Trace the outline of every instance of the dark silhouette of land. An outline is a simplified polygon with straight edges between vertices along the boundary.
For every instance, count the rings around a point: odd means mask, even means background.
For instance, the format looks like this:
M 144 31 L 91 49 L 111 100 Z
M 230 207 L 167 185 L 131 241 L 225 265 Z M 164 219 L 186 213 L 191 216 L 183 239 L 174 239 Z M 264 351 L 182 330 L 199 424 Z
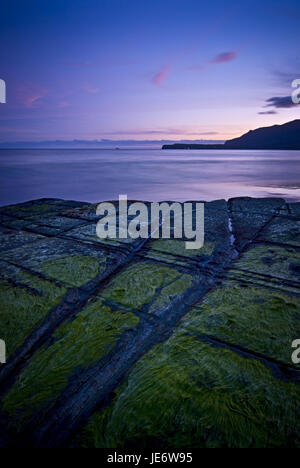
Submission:
M 276 125 L 269 127 L 265 127 L 252 130 L 240 137 L 227 141 L 223 144 L 184 144 L 180 143 L 169 145 L 163 145 L 161 149 L 244 149 L 261 150 L 265 149 L 282 150 L 300 150 L 300 119 L 298 119 L 281 125 Z

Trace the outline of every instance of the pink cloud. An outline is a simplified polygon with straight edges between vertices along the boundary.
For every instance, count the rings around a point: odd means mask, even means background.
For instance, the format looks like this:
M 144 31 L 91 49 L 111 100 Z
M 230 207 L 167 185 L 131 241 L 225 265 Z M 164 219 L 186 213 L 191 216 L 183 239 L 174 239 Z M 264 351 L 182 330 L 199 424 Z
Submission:
M 169 65 L 168 65 L 163 68 L 156 74 L 154 76 L 152 79 L 152 81 L 155 85 L 160 86 L 169 76 L 171 68 Z
M 43 94 L 38 93 L 34 93 L 36 94 L 33 94 L 26 96 L 23 102 L 26 107 L 33 107 L 33 106 L 39 99 L 43 97 Z
M 36 102 L 43 98 L 48 94 L 48 90 L 46 88 L 42 88 L 38 86 L 29 84 L 31 85 L 24 86 L 26 85 L 24 85 L 20 86 L 17 90 L 17 100 L 23 105 L 28 108 L 32 108 L 39 104 L 40 103 Z
M 231 52 L 220 53 L 208 62 L 205 64 L 197 64 L 189 67 L 188 69 L 191 70 L 204 71 L 208 68 L 213 65 L 225 63 L 233 60 L 237 57 L 238 53 L 233 51 Z
M 221 53 L 219 54 L 210 61 L 211 64 L 218 64 L 228 62 L 233 60 L 237 57 L 237 53 L 235 52 L 224 52 L 226 53 Z

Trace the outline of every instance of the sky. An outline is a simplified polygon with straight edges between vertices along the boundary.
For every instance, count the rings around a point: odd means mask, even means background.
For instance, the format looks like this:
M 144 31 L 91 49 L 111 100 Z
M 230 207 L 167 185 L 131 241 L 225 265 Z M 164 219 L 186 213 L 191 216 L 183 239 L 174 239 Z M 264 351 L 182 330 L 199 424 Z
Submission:
M 185 139 L 224 140 L 236 137 L 253 128 L 283 123 L 300 117 L 300 106 L 291 102 L 292 80 L 300 78 L 300 0 L 203 1 L 199 0 L 51 0 L 2 0 L 0 24 L 0 78 L 6 82 L 6 104 L 0 104 L 0 142 L 10 141 L 71 140 L 92 140 L 96 139 L 175 140 Z

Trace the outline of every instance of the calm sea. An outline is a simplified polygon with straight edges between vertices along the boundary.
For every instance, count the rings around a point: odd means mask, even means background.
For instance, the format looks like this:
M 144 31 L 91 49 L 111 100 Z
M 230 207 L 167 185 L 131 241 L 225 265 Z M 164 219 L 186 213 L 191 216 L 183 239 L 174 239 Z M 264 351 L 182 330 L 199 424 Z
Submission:
M 129 199 L 136 199 L 153 201 L 168 200 L 209 200 L 242 196 L 253 196 L 257 197 L 270 196 L 283 197 L 290 201 L 300 201 L 300 151 L 294 151 L 182 150 L 138 149 L 102 149 L 0 150 L 0 206 L 43 197 L 53 197 L 94 202 L 118 198 L 118 194 L 127 194 Z

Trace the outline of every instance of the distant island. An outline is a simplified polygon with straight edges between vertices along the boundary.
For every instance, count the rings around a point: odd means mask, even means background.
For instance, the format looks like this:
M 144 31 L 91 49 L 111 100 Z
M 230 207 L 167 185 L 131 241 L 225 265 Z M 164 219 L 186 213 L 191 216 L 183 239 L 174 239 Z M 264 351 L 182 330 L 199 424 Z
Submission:
M 265 150 L 300 150 L 300 119 L 298 119 L 281 125 L 277 125 L 255 129 L 248 132 L 240 137 L 230 140 L 229 140 L 222 144 L 186 144 L 182 143 L 168 144 L 163 145 L 162 149 L 224 149 Z
M 141 140 L 127 139 L 119 140 L 107 139 L 101 138 L 103 139 L 85 140 L 80 140 L 76 139 L 70 140 L 48 140 L 30 141 L 32 140 L 24 141 L 8 141 L 0 142 L 0 150 L 13 149 L 93 149 L 109 149 L 114 150 L 118 149 L 139 148 L 147 148 L 151 149 L 154 148 L 161 149 L 162 145 L 167 145 L 172 144 L 174 140 L 168 140 L 164 139 L 156 140 Z M 222 144 L 225 142 L 221 140 L 202 140 L 204 139 L 194 140 L 183 139 L 178 141 L 178 143 L 182 143 L 187 145 L 192 144 Z

